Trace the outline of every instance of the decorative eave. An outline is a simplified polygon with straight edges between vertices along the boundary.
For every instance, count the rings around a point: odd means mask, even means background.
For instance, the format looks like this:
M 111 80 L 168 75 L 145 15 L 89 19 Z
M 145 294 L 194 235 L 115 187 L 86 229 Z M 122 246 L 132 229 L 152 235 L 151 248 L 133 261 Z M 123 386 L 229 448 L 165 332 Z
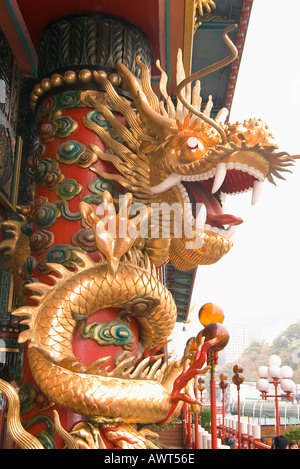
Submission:
M 168 289 L 172 294 L 177 306 L 177 322 L 183 322 L 187 321 L 188 314 L 191 308 L 191 299 L 196 273 L 196 269 L 191 270 L 187 271 L 181 271 L 177 269 L 169 262 L 164 266 L 163 271 L 164 272 L 163 277 L 164 283 Z
M 35 47 L 33 43 L 27 26 L 24 21 L 23 17 L 16 0 L 1 0 L 0 5 L 0 27 L 4 33 L 14 56 L 15 57 L 22 72 L 31 75 L 36 75 L 38 59 Z
M 196 20 L 196 0 L 154 0 L 143 3 L 137 0 L 126 1 L 126 7 L 107 0 L 103 0 L 100 6 L 98 0 L 91 0 L 88 4 L 83 0 L 78 0 L 74 2 L 63 2 L 55 0 L 40 8 L 40 3 L 35 0 L 2 0 L 0 4 L 0 26 L 6 37 L 23 73 L 37 76 L 38 59 L 36 50 L 40 34 L 47 25 L 61 17 L 72 16 L 82 13 L 98 14 L 103 13 L 123 18 L 139 28 L 149 39 L 153 47 L 152 53 L 154 60 L 152 68 L 152 78 L 154 86 L 158 83 L 160 76 L 159 72 L 154 63 L 158 58 L 169 77 L 168 89 L 170 96 L 176 96 L 176 64 L 178 47 L 183 50 L 183 60 L 186 74 L 190 74 L 193 58 L 198 54 L 194 44 L 195 22 L 199 20 L 206 24 L 217 22 L 214 9 Z M 230 74 L 225 102 L 225 106 L 230 109 L 232 101 L 248 25 L 253 0 L 244 0 L 236 38 L 236 45 L 239 51 L 239 56 L 231 66 Z
M 232 63 L 231 68 L 228 85 L 226 98 L 225 99 L 225 107 L 230 111 L 232 104 L 235 89 L 237 81 L 238 74 L 241 61 L 247 33 L 251 11 L 253 3 L 253 0 L 244 0 L 242 8 L 242 11 L 239 23 L 238 32 L 237 30 L 236 46 L 238 50 L 238 56 L 236 60 Z
M 195 0 L 153 0 L 145 2 L 138 0 L 129 0 L 125 2 L 112 2 L 108 0 L 91 0 L 87 3 L 85 0 L 67 1 L 53 0 L 42 5 L 36 0 L 0 0 L 0 27 L 5 35 L 22 72 L 36 77 L 38 67 L 37 48 L 41 32 L 51 23 L 61 18 L 68 18 L 87 14 L 92 15 L 107 15 L 127 21 L 144 33 L 153 46 L 152 53 L 154 61 L 152 67 L 152 77 L 154 85 L 159 81 L 160 73 L 154 63 L 158 59 L 169 77 L 169 95 L 175 94 L 176 88 L 176 64 L 178 47 L 184 50 L 186 71 L 189 72 L 192 58 L 192 50 L 193 32 L 190 28 L 194 21 L 194 6 Z

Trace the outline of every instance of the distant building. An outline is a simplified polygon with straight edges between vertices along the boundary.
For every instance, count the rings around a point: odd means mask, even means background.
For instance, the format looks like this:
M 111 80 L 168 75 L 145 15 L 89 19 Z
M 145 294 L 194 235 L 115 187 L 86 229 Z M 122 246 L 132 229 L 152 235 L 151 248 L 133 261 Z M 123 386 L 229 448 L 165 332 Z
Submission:
M 224 324 L 229 333 L 230 338 L 228 343 L 224 350 L 219 353 L 219 365 L 236 361 L 241 356 L 243 352 L 249 345 L 249 338 L 248 325 L 244 323 L 227 323 L 229 324 Z M 195 336 L 195 327 L 191 324 L 183 322 L 177 322 L 169 338 L 172 341 L 168 343 L 167 347 L 169 359 L 180 359 L 183 355 L 186 344 L 189 338 Z M 201 325 L 197 331 L 197 332 L 198 333 L 201 329 Z
M 248 325 L 244 323 L 239 323 L 235 322 L 235 323 L 224 324 L 229 334 L 230 338 L 228 343 L 225 349 L 224 348 L 225 363 L 230 363 L 235 361 L 241 356 L 243 352 L 249 345 L 249 338 Z

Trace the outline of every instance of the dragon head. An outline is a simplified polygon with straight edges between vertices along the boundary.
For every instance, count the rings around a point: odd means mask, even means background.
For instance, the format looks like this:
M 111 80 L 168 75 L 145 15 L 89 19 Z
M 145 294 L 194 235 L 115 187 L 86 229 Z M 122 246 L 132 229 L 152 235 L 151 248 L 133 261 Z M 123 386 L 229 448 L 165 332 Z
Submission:
M 243 222 L 241 218 L 226 212 L 224 206 L 224 194 L 238 194 L 252 189 L 252 205 L 258 200 L 265 179 L 275 183 L 273 176 L 282 177 L 279 172 L 285 169 L 293 161 L 287 154 L 277 152 L 273 137 L 265 123 L 258 119 L 251 119 L 242 123 L 222 125 L 228 142 L 221 144 L 221 136 L 207 123 L 190 122 L 191 118 L 188 114 L 183 123 L 176 121 L 176 128 L 151 157 L 150 168 L 150 177 L 151 191 L 169 204 L 176 202 L 181 203 L 185 226 L 183 237 L 173 237 L 170 247 L 170 260 L 179 268 L 186 270 L 200 264 L 209 264 L 217 262 L 232 246 L 231 238 L 237 226 Z M 199 247 L 197 249 L 197 235 Z
M 279 152 L 267 125 L 259 119 L 253 119 L 232 125 L 226 122 L 228 112 L 224 107 L 213 120 L 210 116 L 212 102 L 211 98 L 201 112 L 200 82 L 199 78 L 227 65 L 237 57 L 237 50 L 226 34 L 234 27 L 230 26 L 223 31 L 223 38 L 230 51 L 231 55 L 185 79 L 182 63 L 181 51 L 179 51 L 177 64 L 179 81 L 177 92 L 178 101 L 176 107 L 166 91 L 166 75 L 157 61 L 161 74 L 160 90 L 165 102 L 159 101 L 152 89 L 148 68 L 137 58 L 137 63 L 141 70 L 141 84 L 132 74 L 123 63 L 117 63 L 116 68 L 133 100 L 133 104 L 127 104 L 115 93 L 111 84 L 99 72 L 94 72 L 95 77 L 105 88 L 111 106 L 126 118 L 129 127 L 122 127 L 105 105 L 90 97 L 90 104 L 106 118 L 120 138 L 117 142 L 96 125 L 88 115 L 84 120 L 86 126 L 95 131 L 112 151 L 105 153 L 95 146 L 90 145 L 100 159 L 113 163 L 119 174 L 110 174 L 94 169 L 101 177 L 115 180 L 133 194 L 134 202 L 152 206 L 151 222 L 159 220 L 159 238 L 169 237 L 166 256 L 156 256 L 158 266 L 169 258 L 175 267 L 182 270 L 189 270 L 201 264 L 213 264 L 229 251 L 232 245 L 231 237 L 237 226 L 243 222 L 242 218 L 226 213 L 222 202 L 224 194 L 236 194 L 249 190 L 253 191 L 252 203 L 256 202 L 265 178 L 275 184 L 273 176 L 282 178 L 281 171 L 288 171 L 287 167 L 294 161 L 287 153 Z M 165 205 L 162 214 L 156 215 L 154 205 Z M 161 231 L 163 224 L 168 226 L 167 236 L 162 236 Z M 194 80 L 196 86 L 190 88 Z M 159 242 L 154 251 L 159 250 Z
M 265 179 L 274 183 L 273 176 L 282 177 L 279 172 L 283 170 L 293 161 L 286 153 L 275 152 L 277 147 L 267 125 L 259 119 L 253 119 L 232 125 L 225 123 L 228 113 L 224 107 L 214 119 L 210 118 L 211 97 L 203 112 L 200 111 L 201 101 L 199 80 L 195 84 L 192 94 L 190 86 L 191 82 L 228 64 L 236 58 L 237 50 L 226 34 L 235 26 L 230 26 L 223 31 L 223 38 L 230 51 L 230 55 L 216 64 L 181 80 L 177 88 L 178 104 L 175 111 L 165 89 L 160 89 L 168 105 L 163 116 L 161 104 L 159 113 L 151 103 L 151 98 L 122 64 L 117 64 L 117 68 L 131 93 L 142 121 L 147 126 L 148 134 L 140 136 L 140 151 L 149 156 L 149 173 L 150 191 L 170 206 L 175 203 L 181 206 L 182 221 L 173 216 L 173 234 L 169 251 L 170 259 L 177 268 L 184 270 L 191 269 L 201 264 L 213 264 L 229 251 L 232 245 L 231 237 L 236 228 L 244 220 L 225 212 L 222 202 L 224 194 L 236 194 L 249 190 L 253 190 L 252 203 L 256 202 L 261 191 L 261 187 Z M 184 227 L 179 237 L 174 235 L 178 222 Z M 180 51 L 178 57 L 178 69 L 183 70 Z

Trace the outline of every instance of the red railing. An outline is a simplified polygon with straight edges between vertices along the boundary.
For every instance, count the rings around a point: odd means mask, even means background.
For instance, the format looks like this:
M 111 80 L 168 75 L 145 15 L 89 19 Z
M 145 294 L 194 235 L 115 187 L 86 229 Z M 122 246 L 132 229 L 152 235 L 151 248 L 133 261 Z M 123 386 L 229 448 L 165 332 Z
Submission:
M 201 436 L 204 432 L 202 427 L 192 422 L 192 413 L 187 404 L 184 404 L 182 413 L 183 431 L 183 437 L 184 447 L 188 449 L 204 449 L 202 445 L 203 440 Z M 260 438 L 256 438 L 245 433 L 241 433 L 240 448 L 237 444 L 237 449 L 269 449 L 271 447 L 261 442 Z M 227 426 L 223 426 L 222 424 L 217 426 L 218 434 L 218 449 L 223 449 L 226 436 L 232 436 L 238 441 L 238 430 Z M 254 434 L 258 432 L 259 433 L 260 428 L 257 425 Z M 209 439 L 210 435 L 206 432 L 205 440 Z M 208 447 L 206 443 L 205 449 Z

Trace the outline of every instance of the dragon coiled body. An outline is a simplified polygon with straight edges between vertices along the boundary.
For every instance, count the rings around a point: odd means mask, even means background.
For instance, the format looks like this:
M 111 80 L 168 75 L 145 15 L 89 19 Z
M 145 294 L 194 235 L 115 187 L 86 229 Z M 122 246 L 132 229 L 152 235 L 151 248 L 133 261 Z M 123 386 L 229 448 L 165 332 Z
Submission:
M 41 303 L 34 307 L 26 306 L 15 311 L 15 315 L 28 315 L 30 319 L 26 320 L 30 327 L 20 335 L 20 341 L 30 340 L 28 355 L 30 365 L 33 376 L 39 386 L 51 401 L 78 414 L 98 416 L 132 423 L 155 422 L 167 415 L 171 404 L 170 391 L 167 380 L 166 386 L 152 379 L 130 379 L 79 372 L 65 367 L 65 363 L 72 363 L 75 359 L 72 348 L 75 329 L 77 325 L 75 315 L 83 315 L 88 317 L 98 310 L 109 306 L 122 308 L 133 301 L 143 305 L 144 297 L 149 303 L 155 299 L 148 312 L 135 313 L 127 310 L 127 314 L 134 314 L 141 327 L 141 342 L 144 348 L 150 349 L 158 345 L 161 340 L 167 339 L 174 326 L 176 319 L 176 307 L 172 295 L 159 280 L 150 265 L 141 267 L 131 264 L 120 262 L 116 275 L 109 274 L 106 263 L 95 264 L 86 254 L 78 253 L 84 265 L 75 273 L 61 266 L 52 265 L 53 270 L 59 273 L 61 277 L 52 288 L 43 284 L 32 284 L 31 288 L 42 293 L 41 297 L 34 296 Z
M 170 409 L 171 403 L 170 393 L 159 382 L 130 379 L 130 380 L 72 372 L 61 367 L 48 360 L 36 349 L 32 349 L 29 353 L 29 358 L 33 375 L 37 383 L 52 401 L 61 406 L 81 415 L 95 416 L 110 419 L 119 419 L 124 423 L 147 423 L 156 422 L 167 415 Z

